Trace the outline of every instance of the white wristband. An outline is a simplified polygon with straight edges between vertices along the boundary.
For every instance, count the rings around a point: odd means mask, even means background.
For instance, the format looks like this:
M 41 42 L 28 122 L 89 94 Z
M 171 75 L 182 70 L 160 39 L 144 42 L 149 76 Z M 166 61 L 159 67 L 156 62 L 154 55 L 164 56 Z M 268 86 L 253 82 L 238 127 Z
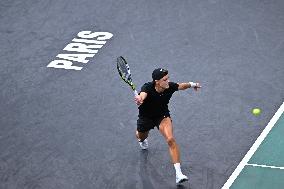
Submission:
M 190 86 L 192 87 L 196 87 L 197 85 L 197 83 L 191 82 L 189 82 Z

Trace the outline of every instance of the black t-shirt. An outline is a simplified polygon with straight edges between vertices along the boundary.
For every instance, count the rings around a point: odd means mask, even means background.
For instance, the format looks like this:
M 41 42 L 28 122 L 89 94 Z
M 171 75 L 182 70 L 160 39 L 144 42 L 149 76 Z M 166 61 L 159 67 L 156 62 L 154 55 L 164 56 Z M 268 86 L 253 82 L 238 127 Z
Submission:
M 141 88 L 141 92 L 143 92 L 147 93 L 147 96 L 143 103 L 143 104 L 138 107 L 139 111 L 139 116 L 153 117 L 164 116 L 170 116 L 168 106 L 169 101 L 172 96 L 173 93 L 178 90 L 178 84 L 173 82 L 169 82 L 169 88 L 165 90 L 161 93 L 158 93 L 155 89 L 154 82 L 149 82 L 144 84 Z

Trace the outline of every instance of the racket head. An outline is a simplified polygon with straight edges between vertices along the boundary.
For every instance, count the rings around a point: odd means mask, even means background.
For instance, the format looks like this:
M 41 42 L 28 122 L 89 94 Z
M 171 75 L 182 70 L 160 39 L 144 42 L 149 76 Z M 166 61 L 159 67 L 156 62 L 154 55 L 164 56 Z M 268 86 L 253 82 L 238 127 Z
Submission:
M 125 58 L 121 56 L 120 55 L 117 59 L 117 69 L 119 74 L 122 79 L 123 80 L 133 89 L 131 90 L 135 90 L 136 88 L 132 80 L 131 71 L 130 73 L 130 68 Z

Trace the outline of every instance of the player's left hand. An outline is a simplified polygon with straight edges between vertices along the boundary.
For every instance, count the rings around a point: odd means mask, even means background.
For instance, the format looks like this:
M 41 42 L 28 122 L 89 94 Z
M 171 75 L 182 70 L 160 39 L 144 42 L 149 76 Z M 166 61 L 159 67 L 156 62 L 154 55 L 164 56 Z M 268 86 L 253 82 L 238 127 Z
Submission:
M 203 86 L 200 85 L 200 83 L 196 83 L 196 87 L 195 85 L 194 90 L 196 91 Z

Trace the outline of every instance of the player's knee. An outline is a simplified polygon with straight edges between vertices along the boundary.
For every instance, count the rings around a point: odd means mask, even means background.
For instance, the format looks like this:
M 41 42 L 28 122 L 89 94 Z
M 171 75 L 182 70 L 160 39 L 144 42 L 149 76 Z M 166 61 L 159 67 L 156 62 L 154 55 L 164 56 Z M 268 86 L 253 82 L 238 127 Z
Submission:
M 174 138 L 172 137 L 171 137 L 167 139 L 167 144 L 168 142 L 169 147 L 174 147 L 176 144 L 176 142 Z

